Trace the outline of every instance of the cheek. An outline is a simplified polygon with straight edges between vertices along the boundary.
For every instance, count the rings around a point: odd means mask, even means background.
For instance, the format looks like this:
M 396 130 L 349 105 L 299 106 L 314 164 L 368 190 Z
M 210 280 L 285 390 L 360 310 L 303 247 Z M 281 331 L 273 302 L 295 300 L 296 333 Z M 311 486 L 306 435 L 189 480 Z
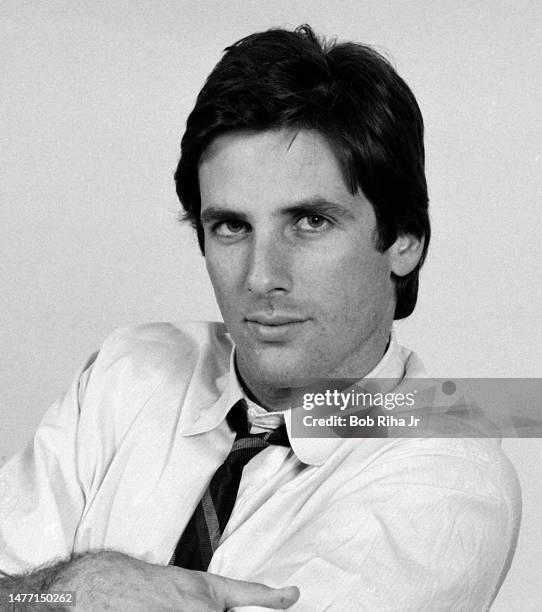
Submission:
M 328 260 L 327 265 L 321 271 L 320 281 L 315 284 L 313 298 L 317 296 L 320 301 L 320 308 L 327 313 L 328 320 L 344 324 L 349 329 L 378 314 L 386 308 L 393 296 L 393 290 L 389 267 L 385 256 L 371 252 L 359 254 L 357 256 L 347 255 L 338 259 Z
M 214 290 L 215 298 L 224 321 L 228 327 L 230 332 L 234 331 L 239 319 L 239 313 L 242 313 L 244 309 L 243 288 L 243 268 L 242 263 L 239 259 L 235 260 L 230 256 L 226 257 L 222 252 L 218 253 L 211 251 L 206 256 L 206 268 Z
M 232 274 L 233 266 L 226 266 L 223 258 L 216 257 L 212 253 L 206 255 L 206 268 L 218 302 L 221 308 L 227 298 L 232 298 L 232 289 L 233 281 Z

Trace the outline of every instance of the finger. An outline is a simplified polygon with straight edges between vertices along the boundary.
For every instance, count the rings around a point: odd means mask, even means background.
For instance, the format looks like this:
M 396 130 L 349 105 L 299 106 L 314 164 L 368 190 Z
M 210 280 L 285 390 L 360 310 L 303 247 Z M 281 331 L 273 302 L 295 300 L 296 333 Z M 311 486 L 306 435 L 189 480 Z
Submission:
M 260 606 L 275 609 L 285 609 L 291 606 L 298 600 L 300 594 L 298 587 L 285 587 L 278 589 L 272 588 L 260 583 L 240 581 L 211 574 L 207 574 L 211 579 L 213 583 L 213 588 L 218 605 L 228 609 L 237 606 Z

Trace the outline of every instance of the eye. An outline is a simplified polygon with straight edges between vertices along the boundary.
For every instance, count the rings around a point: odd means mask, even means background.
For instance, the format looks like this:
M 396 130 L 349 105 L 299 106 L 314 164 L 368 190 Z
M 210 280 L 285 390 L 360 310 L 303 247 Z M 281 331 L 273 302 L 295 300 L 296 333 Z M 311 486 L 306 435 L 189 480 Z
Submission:
M 235 219 L 231 219 L 231 220 L 219 222 L 213 228 L 213 232 L 217 235 L 222 237 L 226 237 L 235 236 L 243 233 L 247 230 L 245 222 Z
M 296 225 L 298 229 L 305 231 L 310 231 L 315 232 L 324 230 L 331 222 L 325 217 L 321 215 L 317 214 L 310 214 L 302 217 L 297 221 Z

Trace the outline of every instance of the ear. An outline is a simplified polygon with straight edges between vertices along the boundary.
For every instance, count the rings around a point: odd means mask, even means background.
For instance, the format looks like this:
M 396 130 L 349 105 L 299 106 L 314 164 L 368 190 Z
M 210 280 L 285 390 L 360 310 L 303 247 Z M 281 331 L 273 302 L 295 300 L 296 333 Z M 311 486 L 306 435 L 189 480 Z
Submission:
M 424 238 L 419 238 L 410 234 L 401 234 L 396 240 L 388 249 L 391 271 L 396 275 L 401 277 L 406 275 L 414 270 L 420 260 L 423 250 L 424 242 Z

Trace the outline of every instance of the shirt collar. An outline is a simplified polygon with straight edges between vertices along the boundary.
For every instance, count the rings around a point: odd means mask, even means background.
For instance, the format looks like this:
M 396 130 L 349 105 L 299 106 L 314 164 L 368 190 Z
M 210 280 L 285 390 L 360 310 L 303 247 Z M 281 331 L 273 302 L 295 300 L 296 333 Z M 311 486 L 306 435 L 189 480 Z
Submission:
M 183 404 L 180 420 L 180 432 L 183 437 L 205 433 L 217 427 L 224 419 L 235 403 L 244 397 L 244 393 L 235 373 L 234 352 L 232 344 L 228 370 L 217 376 L 215 380 L 206 380 L 204 384 L 198 379 L 198 384 L 189 385 Z M 204 373 L 213 379 L 213 373 Z M 214 389 L 209 395 L 209 387 Z
M 236 402 L 245 397 L 244 392 L 235 371 L 235 352 L 232 347 L 229 363 L 229 370 L 216 378 L 213 385 L 215 394 L 210 396 L 208 391 L 203 393 L 200 387 L 194 388 L 189 385 L 185 398 L 180 420 L 180 432 L 183 437 L 205 433 L 217 427 L 225 418 L 229 411 Z M 339 438 L 302 438 L 292 437 L 291 420 L 291 414 L 289 410 L 285 414 L 285 422 L 292 449 L 298 458 L 304 463 L 311 465 L 322 465 L 345 440 Z M 379 378 L 399 382 L 403 378 L 406 358 L 405 351 L 397 342 L 395 332 L 392 327 L 388 348 L 382 358 L 365 378 Z

